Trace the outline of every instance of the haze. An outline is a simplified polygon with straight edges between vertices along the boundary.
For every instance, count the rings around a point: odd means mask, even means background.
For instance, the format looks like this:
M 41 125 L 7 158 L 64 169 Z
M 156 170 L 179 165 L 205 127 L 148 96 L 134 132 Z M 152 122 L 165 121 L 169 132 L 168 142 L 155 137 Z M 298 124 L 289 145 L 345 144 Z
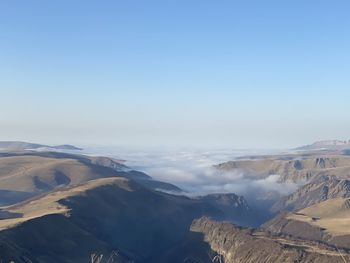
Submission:
M 0 137 L 4 140 L 23 140 L 46 143 L 151 145 L 218 146 L 242 148 L 293 147 L 321 139 L 345 139 L 349 137 L 349 103 L 350 37 L 348 33 L 350 22 L 348 1 L 220 1 L 105 1 L 101 4 L 95 1 L 1 1 L 0 6 Z

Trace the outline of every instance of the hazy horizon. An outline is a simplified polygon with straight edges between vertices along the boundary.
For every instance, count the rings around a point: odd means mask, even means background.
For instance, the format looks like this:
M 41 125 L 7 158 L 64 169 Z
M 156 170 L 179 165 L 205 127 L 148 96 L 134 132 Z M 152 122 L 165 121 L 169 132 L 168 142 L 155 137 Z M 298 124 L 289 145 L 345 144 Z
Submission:
M 346 1 L 331 3 L 327 1 L 252 1 L 248 2 L 228 1 L 179 1 L 173 2 L 153 1 L 140 2 L 132 1 L 58 1 L 2 1 L 0 5 L 0 85 L 1 89 L 0 120 L 0 140 L 18 140 L 54 144 L 155 146 L 244 148 L 291 148 L 325 139 L 350 139 L 349 105 L 350 37 L 348 33 L 350 22 L 348 11 L 350 4 Z

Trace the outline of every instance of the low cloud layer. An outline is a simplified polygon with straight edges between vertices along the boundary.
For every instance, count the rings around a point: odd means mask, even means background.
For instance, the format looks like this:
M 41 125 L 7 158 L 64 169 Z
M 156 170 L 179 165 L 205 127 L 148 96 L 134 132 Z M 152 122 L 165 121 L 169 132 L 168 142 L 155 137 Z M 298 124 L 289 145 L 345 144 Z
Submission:
M 138 170 L 144 171 L 155 179 L 175 184 L 191 195 L 202 195 L 210 193 L 234 193 L 245 196 L 249 199 L 265 198 L 270 195 L 286 195 L 295 191 L 300 186 L 294 182 L 283 183 L 279 183 L 279 175 L 275 174 L 264 178 L 259 177 L 255 178 L 245 176 L 243 172 L 239 170 L 235 170 L 227 172 L 221 172 L 214 168 L 213 165 L 232 160 L 240 156 L 256 154 L 263 154 L 267 152 L 236 151 L 228 150 L 202 151 L 204 150 L 146 150 L 142 151 L 135 149 L 114 149 L 114 152 L 109 152 L 112 156 L 127 160 L 126 164 L 131 167 Z

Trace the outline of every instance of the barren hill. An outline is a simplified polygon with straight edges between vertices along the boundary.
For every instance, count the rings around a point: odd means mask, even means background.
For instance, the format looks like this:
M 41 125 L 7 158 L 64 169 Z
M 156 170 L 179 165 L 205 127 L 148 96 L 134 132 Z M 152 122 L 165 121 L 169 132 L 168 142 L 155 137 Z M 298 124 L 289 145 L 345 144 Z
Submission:
M 160 189 L 176 191 L 180 191 L 179 188 L 173 185 L 153 180 L 145 174 L 131 169 L 111 158 L 103 157 L 94 157 L 61 153 L 47 152 L 25 152 L 17 153 L 0 153 L 0 196 L 1 198 L 0 205 L 6 205 L 15 203 L 24 200 L 29 197 L 35 196 L 62 187 L 72 186 L 95 179 L 121 176 L 134 179 L 140 183 L 154 189 Z

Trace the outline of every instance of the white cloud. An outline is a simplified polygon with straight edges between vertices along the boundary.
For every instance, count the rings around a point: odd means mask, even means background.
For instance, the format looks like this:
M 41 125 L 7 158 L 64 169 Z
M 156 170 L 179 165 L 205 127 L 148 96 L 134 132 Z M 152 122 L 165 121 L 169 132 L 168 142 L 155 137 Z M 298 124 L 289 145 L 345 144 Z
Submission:
M 279 175 L 271 175 L 266 178 L 247 176 L 240 170 L 234 170 L 227 172 L 221 172 L 215 169 L 213 165 L 234 159 L 240 156 L 246 155 L 259 154 L 255 152 L 224 150 L 207 151 L 199 150 L 179 150 L 169 149 L 161 150 L 157 149 L 140 151 L 136 149 L 114 149 L 112 152 L 114 156 L 127 160 L 126 164 L 138 170 L 144 171 L 155 179 L 175 184 L 182 188 L 190 194 L 197 195 L 222 192 L 225 193 L 234 193 L 251 198 L 253 197 L 260 198 L 266 194 L 275 194 L 286 195 L 291 193 L 298 188 L 298 184 L 292 182 L 282 183 L 279 182 Z

